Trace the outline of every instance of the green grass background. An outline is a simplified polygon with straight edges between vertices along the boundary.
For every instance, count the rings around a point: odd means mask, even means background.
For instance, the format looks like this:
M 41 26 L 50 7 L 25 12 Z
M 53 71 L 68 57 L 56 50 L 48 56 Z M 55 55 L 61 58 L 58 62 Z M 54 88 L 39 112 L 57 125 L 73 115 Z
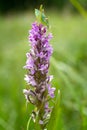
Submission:
M 56 93 L 57 95 L 57 90 L 60 89 L 61 96 L 60 101 L 60 108 L 59 119 L 56 123 L 55 125 L 57 125 L 56 130 L 87 130 L 87 19 L 85 19 L 81 16 L 68 14 L 67 12 L 60 14 L 58 12 L 54 11 L 50 11 L 46 14 L 48 14 L 50 21 L 51 26 L 52 26 L 51 30 L 53 34 L 53 39 L 51 43 L 54 49 L 54 52 L 51 59 L 50 70 L 50 74 L 54 75 L 54 79 L 52 83 L 56 88 Z M 22 68 L 25 64 L 26 60 L 26 56 L 25 55 L 28 50 L 29 52 L 28 39 L 28 31 L 31 27 L 31 24 L 35 19 L 33 12 L 26 12 L 28 13 L 13 14 L 6 16 L 0 16 L 0 130 L 26 130 L 26 126 L 28 119 L 33 107 L 32 105 L 28 105 L 26 109 L 26 104 L 24 96 L 22 92 L 23 88 L 26 88 L 26 84 L 24 80 L 24 74 L 27 72 Z M 30 130 L 32 130 L 33 126 L 33 124 L 32 123 Z

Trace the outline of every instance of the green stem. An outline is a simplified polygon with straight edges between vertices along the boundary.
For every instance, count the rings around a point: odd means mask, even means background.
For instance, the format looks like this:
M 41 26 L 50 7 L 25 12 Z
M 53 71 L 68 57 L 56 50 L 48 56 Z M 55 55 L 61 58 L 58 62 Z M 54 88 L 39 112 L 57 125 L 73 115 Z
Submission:
M 29 130 L 30 123 L 31 119 L 31 117 L 30 117 L 27 124 L 27 130 Z

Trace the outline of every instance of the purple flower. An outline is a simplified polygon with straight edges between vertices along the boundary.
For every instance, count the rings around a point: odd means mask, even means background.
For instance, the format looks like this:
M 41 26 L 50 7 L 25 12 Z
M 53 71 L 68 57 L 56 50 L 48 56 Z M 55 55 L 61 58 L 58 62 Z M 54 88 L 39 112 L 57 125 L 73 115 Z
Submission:
M 53 49 L 51 45 L 50 46 L 50 41 L 52 37 L 52 33 L 48 34 L 47 29 L 47 27 L 41 24 L 39 24 L 35 22 L 35 23 L 32 24 L 32 28 L 29 32 L 29 42 L 31 43 L 31 47 L 30 52 L 26 54 L 27 58 L 26 65 L 24 67 L 27 71 L 27 73 L 24 78 L 27 83 L 30 87 L 29 86 L 29 90 L 24 89 L 24 91 L 23 91 L 27 100 L 28 101 L 35 105 L 37 108 L 37 109 L 39 112 L 40 113 L 41 106 L 43 107 L 42 110 L 43 110 L 41 115 L 40 116 L 39 124 L 44 124 L 44 120 L 50 112 L 51 111 L 49 107 L 48 106 L 48 99 L 54 97 L 54 94 L 55 88 L 52 88 L 51 85 L 51 81 L 53 78 L 53 76 L 49 76 L 48 71 L 50 63 L 50 56 L 52 55 Z M 30 97 L 32 97 L 32 100 L 31 99 Z M 32 101 L 33 100 L 33 103 Z
M 54 98 L 54 94 L 55 88 L 53 86 L 52 89 L 50 84 L 48 84 L 48 92 L 51 98 Z
M 33 76 L 27 75 L 26 74 L 24 79 L 27 83 L 28 84 L 32 85 L 33 86 L 37 85 L 36 84 L 36 83 Z
M 43 121 L 41 120 L 39 120 L 39 124 L 43 124 Z

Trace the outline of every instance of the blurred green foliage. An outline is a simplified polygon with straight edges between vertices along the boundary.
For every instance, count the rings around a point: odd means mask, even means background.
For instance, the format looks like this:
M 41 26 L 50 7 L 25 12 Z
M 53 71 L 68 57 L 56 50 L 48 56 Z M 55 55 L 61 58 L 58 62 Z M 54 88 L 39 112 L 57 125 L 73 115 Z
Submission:
M 70 0 L 70 1 L 72 4 L 78 11 L 84 18 L 87 18 L 87 13 L 85 9 L 84 10 L 84 6 L 81 6 L 83 5 L 79 2 L 75 0 Z
M 46 7 L 53 8 L 55 8 L 61 10 L 65 8 L 66 7 L 72 10 L 74 9 L 74 10 L 76 9 L 74 8 L 73 7 L 70 1 L 71 0 L 9 0 L 7 3 L 7 0 L 0 0 L 0 13 L 7 13 L 13 11 L 17 11 L 24 10 L 28 9 L 28 10 L 32 8 L 38 8 L 42 3 L 46 9 Z M 75 1 L 80 3 L 86 10 L 87 8 L 87 0 L 75 0 Z
M 57 125 L 56 125 L 59 130 L 87 130 L 87 19 L 84 19 L 80 16 L 74 16 L 67 13 L 61 14 L 61 15 L 54 11 L 49 11 L 47 16 L 50 16 L 50 23 L 52 27 L 52 31 L 54 37 L 51 43 L 54 49 L 54 51 L 53 55 L 51 59 L 50 73 L 54 75 L 53 86 L 57 87 L 56 88 L 56 96 L 57 94 L 57 90 L 60 89 L 61 96 L 60 103 L 60 114 L 58 118 Z M 28 13 L 22 14 L 24 13 L 21 14 L 11 15 L 4 17 L 0 17 L 0 130 L 25 130 L 28 119 L 33 107 L 33 106 L 29 104 L 26 109 L 26 105 L 24 96 L 22 92 L 23 88 L 27 87 L 23 79 L 26 72 L 22 67 L 24 66 L 26 61 L 26 57 L 25 55 L 28 50 L 29 50 L 28 41 L 28 31 L 31 27 L 31 24 L 34 19 L 32 13 Z M 33 128 L 33 124 L 31 123 L 30 127 Z
M 76 1 L 78 2 L 83 6 L 86 8 L 87 8 L 87 0 L 80 0 Z

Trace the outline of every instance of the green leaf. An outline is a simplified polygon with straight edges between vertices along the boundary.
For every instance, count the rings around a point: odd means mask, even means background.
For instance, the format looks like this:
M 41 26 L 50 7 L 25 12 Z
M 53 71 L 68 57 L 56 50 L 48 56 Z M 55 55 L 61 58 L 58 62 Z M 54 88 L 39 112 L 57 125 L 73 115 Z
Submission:
M 52 111 L 51 115 L 47 128 L 47 130 L 58 130 L 59 129 L 60 130 L 61 128 L 61 123 L 60 116 L 61 112 L 60 101 L 60 92 L 58 89 L 58 94 L 56 100 L 56 102 Z
M 35 126 L 35 130 L 41 130 L 39 122 L 39 118 L 37 114 L 36 119 Z
M 41 20 L 41 12 L 37 9 L 35 9 L 35 14 L 38 22 L 42 21 Z
M 39 10 L 37 9 L 35 9 L 35 15 L 37 19 L 38 22 L 43 24 L 48 27 L 49 27 L 49 24 L 48 19 L 44 13 L 44 10 L 42 5 L 41 5 Z
M 36 120 L 34 124 L 34 129 L 31 130 L 41 130 L 40 125 L 38 122 L 39 122 L 39 119 L 37 115 Z M 31 115 L 27 123 L 27 130 L 30 130 L 30 126 L 32 121 L 32 118 Z
M 43 12 L 41 15 L 41 22 L 48 27 L 49 27 L 49 24 L 48 19 Z
M 31 117 L 30 117 L 27 124 L 27 130 L 31 129 L 28 127 L 30 127 Z
M 38 17 L 40 13 L 41 12 L 37 9 L 35 9 L 35 13 L 36 17 Z

